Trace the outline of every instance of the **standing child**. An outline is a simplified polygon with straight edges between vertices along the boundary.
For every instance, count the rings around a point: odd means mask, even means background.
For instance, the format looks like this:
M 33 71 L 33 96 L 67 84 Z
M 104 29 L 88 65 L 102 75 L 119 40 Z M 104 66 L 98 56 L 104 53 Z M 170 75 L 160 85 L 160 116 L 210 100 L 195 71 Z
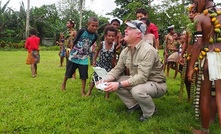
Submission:
M 60 50 L 58 56 L 59 54 L 60 60 L 60 67 L 64 66 L 63 65 L 64 57 L 66 56 L 66 52 L 64 44 L 64 38 L 65 40 L 64 35 L 65 34 L 61 33 L 59 39 L 56 43 L 60 46 Z
M 93 61 L 93 65 L 94 67 L 96 63 L 96 66 L 103 68 L 108 72 L 115 66 L 116 62 L 116 43 L 113 41 L 115 40 L 118 33 L 118 31 L 114 26 L 110 25 L 108 26 L 106 26 L 104 30 L 105 41 L 102 41 L 100 45 L 100 47 L 96 53 Z M 89 89 L 87 93 L 87 96 L 90 96 L 91 94 L 91 92 L 94 86 L 94 82 L 93 79 L 90 85 Z M 99 81 L 98 76 L 94 71 L 94 76 L 95 81 Z M 109 94 L 110 93 L 106 92 L 105 98 L 109 98 Z M 96 60 L 99 53 L 99 59 L 97 62 Z
M 66 26 L 68 29 L 68 31 L 66 33 L 65 40 L 66 54 L 66 65 L 67 65 L 69 54 L 70 56 L 70 52 L 73 47 L 73 41 L 76 36 L 76 30 L 74 29 L 75 23 L 73 20 L 69 19 L 66 24 Z M 76 79 L 76 74 L 75 72 L 72 76 L 72 79 Z
M 66 45 L 64 45 L 66 48 L 66 59 L 68 60 L 69 55 L 69 51 L 73 46 L 73 40 L 76 36 L 76 30 L 74 28 L 75 24 L 73 20 L 69 19 L 66 23 L 66 27 L 68 28 L 67 31 L 64 32 L 64 38 L 65 36 L 64 44 Z
M 97 39 L 97 34 L 95 33 L 98 27 L 98 19 L 94 17 L 90 17 L 88 21 L 88 23 L 87 28 L 83 28 L 79 30 L 73 44 L 74 45 L 71 51 L 68 59 L 69 61 L 66 67 L 66 71 L 63 82 L 61 88 L 63 90 L 65 90 L 66 86 L 66 82 L 68 78 L 71 78 L 77 68 L 78 68 L 80 74 L 80 78 L 82 81 L 82 89 L 81 93 L 83 97 L 85 94 L 85 90 L 86 80 L 88 77 L 88 62 L 89 50 L 90 48 L 94 43 Z
M 148 43 L 154 47 L 155 49 L 156 47 L 156 42 L 155 35 L 151 33 L 150 33 L 147 31 L 145 34 L 143 39 Z M 143 18 L 139 19 L 145 24 L 146 24 L 146 29 L 148 30 L 150 25 L 150 22 L 148 18 Z
M 119 18 L 115 18 L 111 20 L 111 25 L 113 25 L 118 31 L 117 35 L 114 41 L 116 44 L 116 48 L 117 58 L 117 60 L 123 48 L 122 44 L 123 40 L 123 38 L 122 34 L 120 30 L 120 27 L 122 20 L 118 19 Z
M 97 47 L 97 43 L 95 42 L 90 48 L 89 59 L 90 57 L 90 65 L 93 65 L 93 61 L 96 47 Z
M 40 61 L 39 49 L 40 39 L 41 38 L 37 37 L 37 31 L 35 29 L 31 29 L 29 33 L 30 33 L 30 38 L 29 36 L 26 40 L 25 47 L 28 51 L 28 55 L 27 57 L 26 64 L 30 64 L 31 66 L 31 71 L 33 79 L 35 76 L 36 78 L 37 72 L 37 63 L 41 62 Z

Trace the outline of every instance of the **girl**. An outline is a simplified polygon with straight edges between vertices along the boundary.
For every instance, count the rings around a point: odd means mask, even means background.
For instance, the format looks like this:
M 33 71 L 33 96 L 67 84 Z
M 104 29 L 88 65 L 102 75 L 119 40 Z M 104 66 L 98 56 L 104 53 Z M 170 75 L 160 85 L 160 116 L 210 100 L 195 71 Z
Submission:
M 26 40 L 25 47 L 28 51 L 28 55 L 27 57 L 26 64 L 30 64 L 31 66 L 31 70 L 33 79 L 35 76 L 36 78 L 37 72 L 37 65 L 40 61 L 39 47 L 40 43 L 40 39 L 41 38 L 37 37 L 37 31 L 35 29 L 31 29 L 29 33 L 30 33 L 30 38 L 29 36 Z
M 114 42 L 118 33 L 118 31 L 114 26 L 110 25 L 108 26 L 106 26 L 104 30 L 105 41 L 102 41 L 100 47 L 96 53 L 93 62 L 93 66 L 98 66 L 105 69 L 108 73 L 116 64 L 116 44 Z M 90 96 L 91 94 L 91 92 L 94 86 L 94 84 L 93 79 L 90 85 L 89 89 L 87 93 L 87 96 Z M 94 71 L 94 76 L 95 81 L 99 81 L 98 76 Z M 105 99 L 109 98 L 109 95 L 107 91 L 105 97 Z M 96 60 L 98 56 L 99 53 L 99 59 L 97 62 Z
M 147 25 L 146 26 L 147 31 L 145 35 L 144 36 L 144 40 L 155 48 L 156 48 L 156 43 L 155 45 L 156 41 L 154 34 L 148 32 L 148 29 L 150 25 L 150 22 L 148 18 L 141 18 L 140 20 Z

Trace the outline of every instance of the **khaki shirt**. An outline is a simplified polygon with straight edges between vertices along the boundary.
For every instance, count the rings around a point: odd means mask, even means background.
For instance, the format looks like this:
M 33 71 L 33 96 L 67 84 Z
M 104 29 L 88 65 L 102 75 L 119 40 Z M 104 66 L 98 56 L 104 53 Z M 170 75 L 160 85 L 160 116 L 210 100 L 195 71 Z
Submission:
M 133 53 L 130 46 L 127 47 L 121 52 L 119 60 L 117 64 L 108 74 L 108 76 L 112 76 L 117 80 L 124 72 L 126 66 L 129 70 L 130 76 L 132 76 L 128 79 L 129 85 L 134 86 L 140 84 L 145 83 L 148 81 L 152 81 L 161 83 L 166 81 L 166 78 L 164 74 L 162 66 L 163 66 L 161 62 L 157 52 L 154 47 L 153 47 L 144 41 L 142 39 L 135 47 Z

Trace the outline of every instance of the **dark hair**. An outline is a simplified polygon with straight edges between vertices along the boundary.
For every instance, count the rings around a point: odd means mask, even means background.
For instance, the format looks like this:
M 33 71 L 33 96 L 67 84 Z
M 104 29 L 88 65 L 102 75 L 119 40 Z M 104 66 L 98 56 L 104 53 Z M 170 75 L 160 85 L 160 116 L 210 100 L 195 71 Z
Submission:
M 168 33 L 173 30 L 175 29 L 172 27 L 167 29 Z
M 140 21 L 145 21 L 145 23 L 148 27 L 150 24 L 150 20 L 147 18 L 141 18 Z
M 136 10 L 136 14 L 141 13 L 145 15 L 145 17 L 148 13 L 149 12 L 145 9 L 143 8 L 139 8 Z
M 75 24 L 74 20 L 70 19 L 69 18 L 68 22 L 73 25 L 73 28 Z
M 88 21 L 88 22 L 95 21 L 93 22 L 98 22 L 99 21 L 98 18 L 97 18 L 93 16 L 89 18 Z
M 179 38 L 181 35 L 181 33 L 179 32 L 175 32 Z
M 120 25 L 120 21 L 117 19 L 113 19 L 112 21 L 111 19 L 111 24 L 114 22 L 118 22 Z
M 110 25 L 109 25 L 105 27 L 104 31 L 104 35 L 107 35 L 108 31 L 115 32 L 115 35 L 117 35 L 118 31 L 114 26 Z
M 30 35 L 37 35 L 37 30 L 36 29 L 32 29 L 29 31 Z

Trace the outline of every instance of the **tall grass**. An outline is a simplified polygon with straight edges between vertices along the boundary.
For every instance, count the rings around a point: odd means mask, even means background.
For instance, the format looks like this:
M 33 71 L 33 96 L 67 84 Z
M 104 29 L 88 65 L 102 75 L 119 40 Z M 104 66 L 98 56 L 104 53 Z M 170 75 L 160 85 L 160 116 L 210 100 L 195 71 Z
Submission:
M 177 79 L 173 79 L 173 72 L 171 69 L 171 75 L 167 78 L 168 90 L 167 94 L 160 98 L 154 100 L 156 104 L 158 111 L 151 119 L 142 123 L 137 120 L 141 113 L 138 111 L 131 114 L 125 112 L 126 107 L 121 101 L 115 93 L 111 93 L 108 101 L 104 97 L 104 93 L 94 89 L 91 97 L 81 97 L 81 83 L 77 72 L 77 80 L 68 79 L 66 91 L 62 92 L 60 88 L 65 72 L 65 67 L 59 67 L 59 59 L 57 51 L 41 51 L 41 62 L 38 66 L 38 74 L 36 78 L 31 78 L 30 66 L 26 65 L 25 63 L 27 52 L 25 51 L 1 51 L 0 54 L 1 59 L 0 64 L 0 133 L 29 133 L 33 134 L 50 133 L 68 133 L 91 134 L 186 134 L 191 133 L 191 128 L 200 128 L 200 121 L 194 119 L 194 113 L 192 104 L 186 102 L 186 97 L 185 95 L 183 101 L 179 101 L 178 97 L 179 91 L 180 79 L 178 74 Z M 217 119 L 211 127 L 211 134 L 221 133 L 218 122 Z M 89 74 L 92 74 L 92 68 L 89 69 Z M 87 82 L 87 90 L 89 83 L 89 79 Z

